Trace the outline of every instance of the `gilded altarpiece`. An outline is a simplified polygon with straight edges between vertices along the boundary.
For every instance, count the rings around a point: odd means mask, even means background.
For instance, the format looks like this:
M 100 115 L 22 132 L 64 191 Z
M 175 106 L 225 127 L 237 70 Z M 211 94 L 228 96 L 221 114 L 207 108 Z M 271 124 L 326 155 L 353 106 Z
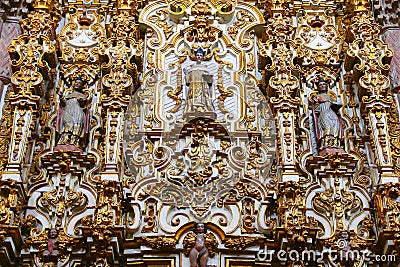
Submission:
M 132 178 L 128 180 L 129 186 L 129 200 L 133 210 L 144 210 L 139 222 L 128 228 L 129 236 L 134 239 L 140 237 L 147 246 L 161 250 L 162 245 L 184 249 L 174 257 L 183 266 L 189 266 L 189 252 L 194 245 L 196 236 L 192 231 L 194 222 L 204 222 L 208 230 L 206 241 L 209 252 L 208 266 L 222 266 L 228 257 L 238 258 L 235 250 L 254 247 L 263 243 L 265 233 L 270 231 L 274 225 L 272 218 L 265 216 L 271 208 L 274 180 L 269 175 L 275 152 L 274 122 L 267 100 L 258 87 L 258 74 L 256 68 L 257 31 L 261 30 L 264 19 L 261 13 L 254 6 L 243 3 L 208 1 L 195 1 L 177 2 L 152 2 L 140 12 L 139 21 L 148 27 L 144 43 L 143 80 L 130 105 L 125 126 L 124 143 L 127 170 Z M 231 251 L 224 254 L 216 253 L 219 247 Z M 254 260 L 255 252 L 247 257 Z M 155 253 L 148 251 L 145 255 Z
M 2 99 L 0 146 L 0 266 L 158 266 L 222 266 L 398 266 L 400 258 L 399 187 L 399 109 L 388 74 L 393 51 L 380 38 L 381 26 L 375 21 L 368 0 L 309 1 L 269 0 L 265 1 L 179 0 L 152 1 L 138 0 L 96 0 L 72 1 L 36 0 L 28 5 L 28 15 L 20 21 L 22 34 L 9 45 L 12 73 Z

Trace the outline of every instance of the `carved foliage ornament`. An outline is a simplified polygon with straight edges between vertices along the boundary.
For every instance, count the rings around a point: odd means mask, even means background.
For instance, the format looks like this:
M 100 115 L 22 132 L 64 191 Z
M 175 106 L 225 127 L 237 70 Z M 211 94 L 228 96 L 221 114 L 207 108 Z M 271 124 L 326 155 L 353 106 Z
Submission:
M 379 39 L 378 35 L 381 29 L 379 25 L 374 22 L 373 17 L 368 14 L 360 13 L 353 17 L 347 32 L 347 39 L 350 43 L 349 48 L 346 55 L 345 62 L 346 69 L 349 70 L 354 66 L 355 70 L 362 75 L 359 81 L 360 86 L 367 91 L 370 96 L 386 96 L 386 94 L 390 84 L 389 79 L 385 76 L 388 72 L 390 67 L 388 64 L 393 56 L 393 51 L 384 42 Z M 358 63 L 354 65 L 356 58 Z
M 111 69 L 109 71 L 103 78 L 103 84 L 107 89 L 107 95 L 114 95 L 115 97 L 119 95 L 125 95 L 130 92 L 134 81 L 137 85 L 137 68 L 136 64 L 131 61 L 135 54 L 140 54 L 140 48 L 138 49 L 138 45 L 134 40 L 129 40 L 134 42 L 132 43 L 122 40 L 118 41 L 114 39 L 110 39 L 104 48 L 104 49 L 110 58 L 109 66 L 105 66 L 105 70 L 107 73 L 107 67 Z
M 340 57 L 339 59 L 344 38 L 339 32 L 335 24 L 334 17 L 323 14 L 319 15 L 313 15 L 305 13 L 304 16 L 299 17 L 299 26 L 296 32 L 296 37 L 300 39 L 305 53 L 304 60 L 304 64 L 331 65 L 340 65 Z
M 61 44 L 62 59 L 67 62 L 82 61 L 91 62 L 95 62 L 99 60 L 99 43 L 105 42 L 106 31 L 104 27 L 101 23 L 103 18 L 102 16 L 92 11 L 79 10 L 72 7 L 69 14 L 68 23 L 63 28 L 58 37 L 59 41 Z
M 30 95 L 32 94 L 41 95 L 40 86 L 43 80 L 43 75 L 47 78 L 49 78 L 50 69 L 55 67 L 57 63 L 57 58 L 55 54 L 55 47 L 52 38 L 54 29 L 51 27 L 52 23 L 50 15 L 42 12 L 35 12 L 28 18 L 23 21 L 22 26 L 25 33 L 13 40 L 8 49 L 12 61 L 11 62 L 13 73 L 11 81 L 17 90 L 16 92 L 25 95 Z
M 292 40 L 293 32 L 293 27 L 290 19 L 282 16 L 282 14 L 278 13 L 268 20 L 267 25 L 263 30 L 264 37 L 260 39 L 258 45 L 260 49 L 259 54 L 260 58 L 259 63 L 260 70 L 263 74 L 263 82 L 267 85 L 268 82 L 268 94 L 273 97 L 280 96 L 293 96 L 299 85 L 298 78 L 292 74 L 299 70 L 299 66 L 295 64 L 295 60 L 303 57 L 304 53 L 300 45 L 300 39 L 296 39 Z
M 175 15 L 182 14 L 186 12 L 191 12 L 191 14 L 198 16 L 203 16 L 207 14 L 211 14 L 211 10 L 217 10 L 221 14 L 228 14 L 232 13 L 236 4 L 236 0 L 213 0 L 209 1 L 203 0 L 199 1 L 187 0 L 166 0 L 169 4 L 169 11 Z
M 0 173 L 3 171 L 8 161 L 8 149 L 12 132 L 12 125 L 13 121 L 12 112 L 12 107 L 10 103 L 9 98 L 11 90 L 6 90 L 8 91 L 5 96 L 3 108 L 2 106 L 2 117 L 0 123 Z
M 383 228 L 392 231 L 400 231 L 400 187 L 398 183 L 389 183 L 387 184 L 383 184 L 378 187 L 376 197 L 377 203 L 376 201 L 376 206 L 378 210 L 378 215 Z

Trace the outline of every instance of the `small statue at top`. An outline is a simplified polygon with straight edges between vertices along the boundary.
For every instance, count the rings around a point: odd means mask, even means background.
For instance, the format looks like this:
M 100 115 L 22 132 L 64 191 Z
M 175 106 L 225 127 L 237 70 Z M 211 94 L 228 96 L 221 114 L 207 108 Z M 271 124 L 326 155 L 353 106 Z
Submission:
M 195 112 L 200 113 L 214 112 L 214 108 L 212 102 L 211 94 L 211 90 L 213 82 L 213 76 L 209 72 L 208 65 L 203 62 L 204 61 L 205 51 L 200 48 L 196 52 L 196 63 L 193 64 L 183 69 L 185 76 L 185 82 L 188 88 L 187 95 L 187 101 L 185 109 L 186 114 Z
M 48 230 L 48 239 L 46 251 L 45 249 L 42 254 L 45 262 L 57 262 L 57 257 L 58 259 L 59 253 L 58 247 L 56 241 L 56 240 L 58 236 L 58 232 L 57 229 L 53 228 Z
M 87 130 L 88 124 L 87 97 L 82 93 L 85 83 L 81 77 L 77 77 L 74 82 L 72 90 L 73 91 L 59 92 L 61 108 L 60 107 L 57 123 L 57 129 L 60 134 L 56 148 L 68 150 L 80 150 L 81 145 L 84 134 Z
M 183 245 L 184 249 L 184 253 L 189 259 L 190 267 L 210 267 L 210 265 L 207 265 L 209 257 L 213 258 L 218 245 L 217 241 L 212 233 L 207 233 L 207 229 L 206 224 L 202 222 L 194 223 L 193 231 L 189 232 L 187 236 L 184 238 Z
M 330 153 L 327 151 L 332 149 L 336 152 L 343 149 L 341 149 L 342 125 L 342 120 L 338 115 L 338 111 L 342 105 L 336 102 L 336 100 L 333 94 L 328 92 L 328 84 L 325 79 L 321 77 L 318 81 L 317 86 L 318 92 L 312 96 L 312 101 L 314 117 L 316 124 L 316 133 L 318 141 L 320 153 L 321 155 L 321 151 L 325 151 L 325 153 Z
M 206 267 L 207 265 L 209 254 L 208 250 L 205 244 L 205 237 L 206 229 L 204 223 L 196 223 L 195 226 L 194 232 L 197 234 L 195 244 L 193 248 L 191 249 L 189 257 L 190 261 L 190 267 Z

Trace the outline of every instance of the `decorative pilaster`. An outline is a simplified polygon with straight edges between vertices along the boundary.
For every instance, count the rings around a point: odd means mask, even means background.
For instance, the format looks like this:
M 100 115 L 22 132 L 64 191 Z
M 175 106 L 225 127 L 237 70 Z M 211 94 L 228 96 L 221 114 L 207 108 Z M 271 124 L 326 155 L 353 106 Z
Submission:
M 301 39 L 295 37 L 296 30 L 291 16 L 284 11 L 289 5 L 284 1 L 275 1 L 266 4 L 265 8 L 269 11 L 267 23 L 264 27 L 263 38 L 259 44 L 260 48 L 259 52 L 260 60 L 259 68 L 263 75 L 264 90 L 270 97 L 270 104 L 274 114 L 277 133 L 277 143 L 278 147 L 277 154 L 278 161 L 277 168 L 277 175 L 279 183 L 277 187 L 277 212 L 278 216 L 275 241 L 277 245 L 276 249 L 286 248 L 288 252 L 294 249 L 301 254 L 303 250 L 313 249 L 316 243 L 317 223 L 315 219 L 306 215 L 307 208 L 305 195 L 306 188 L 302 185 L 304 181 L 300 175 L 298 158 L 300 154 L 297 131 L 300 112 L 301 101 L 300 94 L 301 84 L 298 75 L 301 69 L 297 62 L 300 62 L 305 55 L 301 45 Z M 302 263 L 288 259 L 289 266 Z
M 8 162 L 8 149 L 11 137 L 12 129 L 13 118 L 12 113 L 12 107 L 9 100 L 10 90 L 7 90 L 7 92 L 4 97 L 3 104 L 1 108 L 1 112 L 0 135 L 0 173 L 3 171 L 6 166 Z M 10 84 L 10 80 L 6 80 L 8 86 Z
M 264 89 L 271 98 L 271 105 L 274 111 L 276 127 L 278 134 L 278 176 L 281 181 L 299 180 L 299 176 L 297 168 L 296 135 L 295 131 L 298 111 L 300 100 L 297 96 L 300 83 L 294 72 L 300 69 L 294 62 L 302 57 L 302 53 L 298 40 L 294 40 L 294 29 L 291 18 L 283 13 L 284 3 L 274 3 L 270 8 L 271 14 L 263 31 L 263 39 L 259 44 L 260 48 L 259 52 L 260 60 L 259 67 L 263 75 L 263 79 Z
M 103 154 L 101 170 L 96 179 L 98 178 L 96 190 L 98 194 L 94 216 L 88 216 L 84 221 L 82 228 L 84 237 L 87 242 L 86 253 L 90 262 L 97 266 L 108 266 L 114 261 L 119 260 L 121 250 L 117 249 L 121 244 L 123 234 L 122 205 L 122 195 L 123 191 L 122 184 L 124 158 L 122 153 L 123 133 L 126 111 L 131 99 L 132 90 L 138 86 L 138 78 L 141 62 L 142 50 L 138 24 L 136 22 L 140 3 L 133 2 L 129 4 L 125 3 L 118 4 L 118 11 L 112 17 L 108 28 L 108 39 L 103 40 L 100 53 L 106 57 L 102 66 L 104 75 L 101 80 L 104 89 L 101 93 L 100 102 L 105 135 L 104 139 Z
M 379 174 L 376 179 L 377 189 L 374 195 L 378 218 L 377 228 L 380 229 L 378 237 L 377 254 L 389 254 L 398 249 L 398 226 L 396 222 L 396 207 L 398 200 L 398 177 L 395 173 L 396 145 L 397 139 L 390 136 L 391 129 L 388 121 L 392 120 L 392 128 L 398 128 L 394 124 L 398 123 L 398 118 L 393 111 L 393 107 L 397 108 L 390 90 L 390 82 L 387 77 L 389 70 L 389 64 L 394 52 L 379 37 L 382 27 L 375 22 L 372 14 L 369 10 L 369 0 L 353 1 L 348 11 L 351 16 L 351 20 L 347 30 L 346 40 L 349 44 L 349 48 L 346 54 L 345 67 L 348 72 L 352 70 L 353 78 L 358 84 L 358 90 L 361 101 L 361 111 L 365 118 L 367 126 L 367 133 L 369 133 L 373 152 L 372 159 L 376 165 Z
M 16 39 L 14 39 L 9 47 L 9 52 L 12 59 L 12 63 L 13 73 L 11 77 L 11 82 L 14 90 L 10 94 L 9 98 L 13 111 L 13 130 L 8 154 L 8 163 L 4 172 L 1 179 L 10 179 L 18 181 L 22 180 L 21 174 L 22 174 L 21 164 L 25 160 L 32 129 L 35 127 L 40 97 L 44 94 L 43 78 L 52 80 L 51 69 L 55 67 L 57 63 L 57 58 L 55 53 L 54 36 L 54 28 L 55 22 L 48 12 L 52 8 L 51 4 L 44 4 L 36 6 L 35 12 L 20 22 L 24 33 Z
M 345 66 L 348 71 L 353 69 L 353 76 L 358 83 L 359 87 L 359 94 L 362 99 L 362 111 L 367 115 L 371 139 L 374 149 L 374 158 L 380 172 L 380 179 L 377 183 L 384 183 L 399 180 L 392 175 L 394 174 L 392 154 L 388 132 L 388 124 L 387 120 L 389 111 L 393 100 L 392 96 L 388 92 L 391 83 L 386 76 L 388 72 L 390 59 L 393 55 L 393 51 L 378 37 L 381 27 L 374 20 L 370 11 L 358 2 L 354 4 L 354 12 L 349 26 L 348 26 L 346 39 L 349 43 L 349 48 L 346 55 L 345 62 Z
M 115 181 L 101 181 L 97 183 L 97 188 L 98 196 L 96 200 L 97 202 L 94 217 L 90 216 L 83 219 L 81 228 L 85 242 L 87 259 L 96 266 L 107 267 L 111 258 L 113 261 L 120 260 L 120 250 L 118 249 L 123 235 L 122 216 L 122 191 L 121 184 Z
M 122 174 L 122 143 L 125 114 L 130 101 L 132 90 L 138 86 L 138 65 L 141 66 L 141 61 L 139 59 L 142 54 L 141 41 L 139 38 L 139 28 L 133 15 L 133 10 L 130 11 L 122 9 L 112 20 L 110 30 L 111 37 L 107 41 L 102 48 L 102 52 L 108 57 L 108 64 L 104 66 L 106 73 L 102 80 L 105 89 L 102 94 L 101 101 L 104 108 L 105 126 L 105 148 L 104 169 L 101 175 L 103 180 L 109 180 L 120 181 Z
M 33 4 L 34 12 L 20 22 L 23 33 L 17 38 L 12 41 L 8 49 L 10 55 L 12 71 L 11 82 L 8 89 L 5 112 L 2 116 L 7 116 L 4 123 L 9 123 L 10 134 L 8 142 L 7 162 L 5 168 L 2 172 L 0 181 L 1 187 L 0 199 L 2 215 L 0 228 L 5 229 L 3 246 L 6 253 L 4 258 L 8 265 L 15 264 L 16 258 L 21 250 L 22 240 L 20 228 L 23 211 L 22 207 L 26 204 L 26 195 L 24 184 L 26 180 L 25 163 L 32 161 L 31 156 L 28 152 L 32 147 L 32 134 L 36 126 L 41 104 L 40 99 L 44 94 L 46 89 L 45 80 L 52 81 L 57 59 L 55 52 L 55 27 L 58 17 L 49 15 L 58 10 L 50 0 L 45 2 Z
M 306 250 L 316 250 L 316 242 L 318 227 L 318 223 L 313 216 L 307 216 L 307 207 L 305 193 L 304 194 L 305 189 L 297 182 L 291 181 L 280 183 L 278 194 L 278 206 L 277 213 L 279 216 L 280 227 L 276 229 L 278 242 L 283 248 L 286 248 L 288 254 L 292 250 L 297 250 L 300 254 Z M 291 264 L 295 263 L 292 259 L 288 259 Z
M 376 190 L 375 201 L 375 206 L 377 211 L 377 215 L 378 223 L 380 227 L 380 233 L 378 243 L 379 251 L 384 254 L 395 254 L 400 248 L 400 238 L 398 234 L 400 230 L 400 214 L 399 203 L 398 199 L 400 196 L 400 183 L 385 183 L 378 186 Z

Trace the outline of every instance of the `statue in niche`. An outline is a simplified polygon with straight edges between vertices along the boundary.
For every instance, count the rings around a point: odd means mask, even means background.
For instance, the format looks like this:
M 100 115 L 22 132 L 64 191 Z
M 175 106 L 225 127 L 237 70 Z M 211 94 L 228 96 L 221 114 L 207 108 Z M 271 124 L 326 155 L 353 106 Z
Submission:
M 60 107 L 57 122 L 57 129 L 60 134 L 55 150 L 75 150 L 82 151 L 81 149 L 84 135 L 88 129 L 88 107 L 87 109 L 88 100 L 86 96 L 82 93 L 85 83 L 81 77 L 77 77 L 74 81 L 72 91 L 59 92 L 61 108 Z
M 53 228 L 52 228 L 48 230 L 48 239 L 47 246 L 46 250 L 43 251 L 42 255 L 45 262 L 57 262 L 57 261 L 59 254 L 58 247 L 56 242 L 57 236 L 58 238 L 58 233 L 57 229 Z
M 215 254 L 215 250 L 217 247 L 217 242 L 213 234 L 207 233 L 207 229 L 205 223 L 201 222 L 194 224 L 193 231 L 188 233 L 183 242 L 186 257 L 189 257 L 190 267 L 206 267 L 210 265 L 207 265 L 209 257 L 213 258 Z
M 341 108 L 342 104 L 336 102 L 336 97 L 333 93 L 328 91 L 328 84 L 325 79 L 321 77 L 318 81 L 317 86 L 317 92 L 311 95 L 313 113 L 314 117 L 316 133 L 320 153 L 318 154 L 323 155 L 329 153 L 342 152 L 341 145 L 341 139 L 343 135 L 342 126 L 342 121 L 337 111 Z
M 187 95 L 187 100 L 185 110 L 185 114 L 190 116 L 194 113 L 207 114 L 213 114 L 214 110 L 211 95 L 211 90 L 213 82 L 213 76 L 209 72 L 209 66 L 206 64 L 204 62 L 205 51 L 200 48 L 195 52 L 196 56 L 196 63 L 193 64 L 183 69 L 185 77 L 185 82 L 188 88 Z

